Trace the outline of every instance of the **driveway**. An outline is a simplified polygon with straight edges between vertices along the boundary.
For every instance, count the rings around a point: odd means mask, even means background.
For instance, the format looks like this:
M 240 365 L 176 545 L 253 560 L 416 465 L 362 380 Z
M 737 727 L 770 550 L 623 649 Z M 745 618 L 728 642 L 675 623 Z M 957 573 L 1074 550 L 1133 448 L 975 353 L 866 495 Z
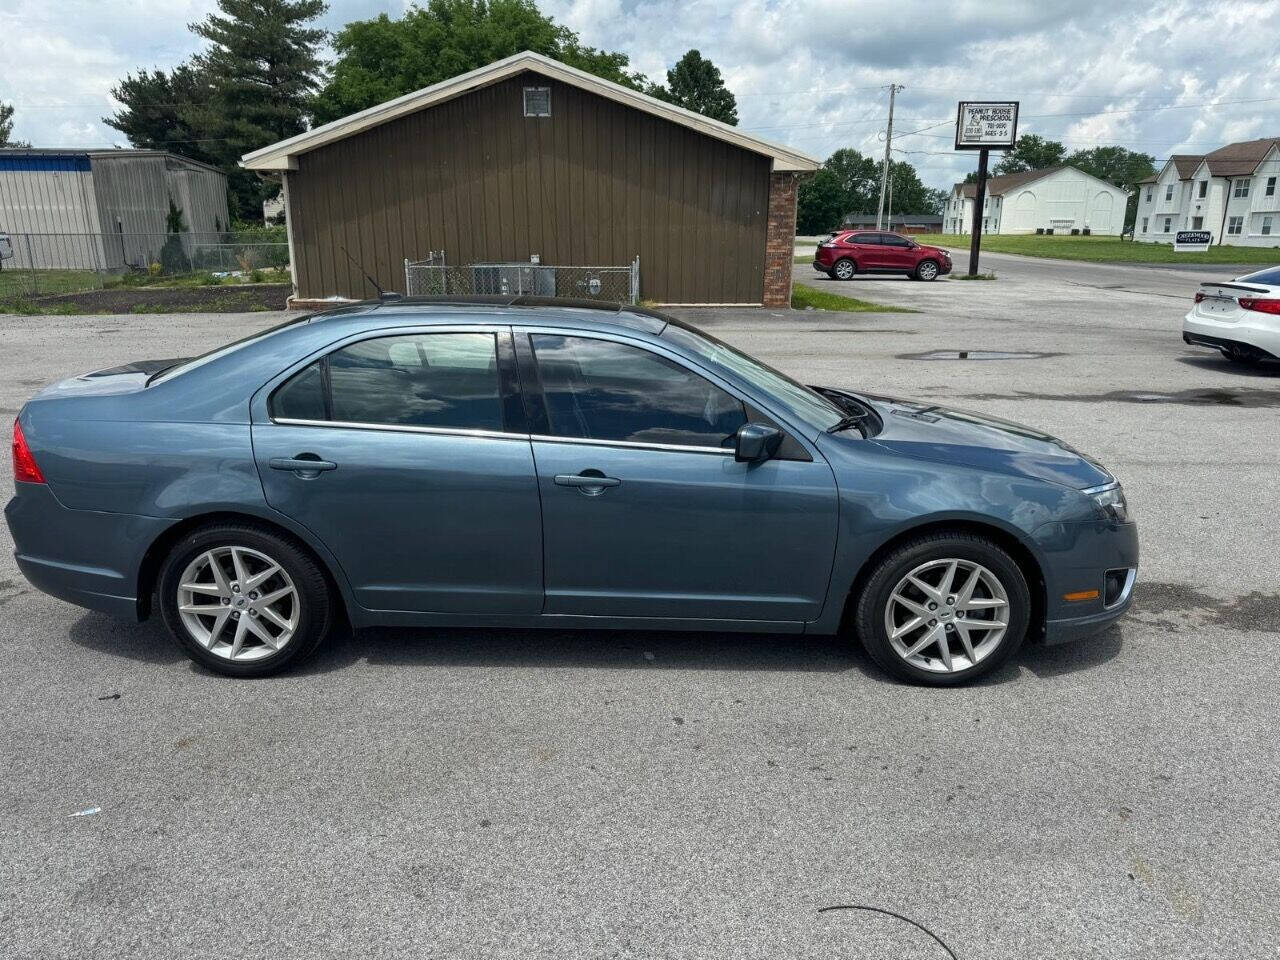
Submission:
M 680 314 L 803 379 L 949 403 L 1042 426 L 1100 458 L 1124 480 L 1143 535 L 1138 609 L 1103 637 L 1075 646 L 1027 649 L 986 683 L 949 691 L 893 684 L 845 639 L 486 630 L 388 631 L 338 639 L 301 672 L 251 683 L 214 677 L 187 662 L 154 623 L 139 627 L 69 607 L 31 590 L 14 568 L 7 531 L 0 527 L 0 653 L 6 692 L 0 706 L 0 957 L 341 957 L 946 958 L 945 949 L 914 926 L 885 914 L 827 906 L 876 906 L 922 923 L 962 958 L 1273 957 L 1280 938 L 1280 719 L 1280 604 L 1274 535 L 1280 498 L 1280 372 L 1242 370 L 1181 344 L 1177 327 L 1193 282 L 1128 271 L 1101 285 L 1076 274 L 1024 279 L 992 257 L 1000 282 L 870 280 L 830 286 L 861 297 L 916 306 L 917 315 L 686 309 Z M 281 319 L 278 313 L 237 316 L 0 317 L 0 413 L 10 417 L 46 381 L 140 357 L 191 354 Z M 921 359 L 939 350 L 1029 353 L 1023 360 Z

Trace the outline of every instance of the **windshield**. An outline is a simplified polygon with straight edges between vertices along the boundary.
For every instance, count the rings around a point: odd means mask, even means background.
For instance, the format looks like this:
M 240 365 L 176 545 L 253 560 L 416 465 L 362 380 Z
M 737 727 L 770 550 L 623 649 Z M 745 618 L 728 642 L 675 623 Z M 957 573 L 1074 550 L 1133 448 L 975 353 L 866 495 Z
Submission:
M 219 358 L 250 343 L 257 341 L 304 320 L 310 319 L 310 315 L 304 315 L 251 334 L 196 357 L 180 359 L 154 373 L 146 382 L 147 386 L 181 374 Z
M 695 331 L 672 320 L 661 336 L 691 351 L 696 355 L 737 375 L 767 395 L 775 397 L 787 405 L 808 422 L 825 431 L 838 423 L 845 415 L 845 411 L 816 391 L 705 333 Z

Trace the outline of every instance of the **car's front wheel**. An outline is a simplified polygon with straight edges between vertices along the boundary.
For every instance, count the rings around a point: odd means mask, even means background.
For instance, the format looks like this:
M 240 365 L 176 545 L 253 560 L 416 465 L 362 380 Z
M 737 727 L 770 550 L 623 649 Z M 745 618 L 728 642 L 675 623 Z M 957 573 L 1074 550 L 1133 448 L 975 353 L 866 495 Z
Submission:
M 842 258 L 833 265 L 832 274 L 837 280 L 851 280 L 856 273 L 856 266 L 853 260 L 846 258 Z
M 903 679 L 927 685 L 950 685 L 968 681 L 994 670 L 1016 652 L 1025 638 L 1030 616 L 1030 594 L 1024 574 L 1010 555 L 992 540 L 962 531 L 931 533 L 902 544 L 878 562 L 866 580 L 855 606 L 855 630 L 871 657 L 887 671 Z
M 921 261 L 916 267 L 913 275 L 916 279 L 924 281 L 932 281 L 936 279 L 939 274 L 939 266 L 935 261 L 926 259 Z
M 199 528 L 182 538 L 172 549 L 163 568 L 159 588 L 161 610 L 165 624 L 181 648 L 196 661 L 217 672 L 236 677 L 266 676 L 302 661 L 314 651 L 329 632 L 334 620 L 334 604 L 327 580 L 315 559 L 299 544 L 263 526 L 232 524 Z

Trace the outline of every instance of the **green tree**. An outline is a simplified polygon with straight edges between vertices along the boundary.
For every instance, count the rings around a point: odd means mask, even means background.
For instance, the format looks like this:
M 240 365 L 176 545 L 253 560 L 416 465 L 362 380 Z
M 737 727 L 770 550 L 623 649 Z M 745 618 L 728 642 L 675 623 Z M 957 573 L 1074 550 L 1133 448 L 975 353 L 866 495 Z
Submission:
M 842 214 L 857 214 L 874 213 L 878 202 L 881 163 L 851 148 L 839 148 L 823 164 L 824 168 L 831 171 L 838 179 L 842 193 Z
M 992 172 L 996 175 L 1004 175 L 1030 170 L 1037 170 L 1062 164 L 1066 153 L 1065 147 L 1060 142 L 1049 140 L 1033 134 L 1024 134 L 1017 139 L 1014 149 L 1008 152 L 995 164 Z
M 30 147 L 29 143 L 17 141 L 11 139 L 13 124 L 14 107 L 10 104 L 0 102 L 0 147 Z
M 166 218 L 166 231 L 168 235 L 160 253 L 159 262 L 165 275 L 176 275 L 190 272 L 191 265 L 183 246 L 181 234 L 187 229 L 182 209 L 177 206 L 170 196 Z
M 167 150 L 204 162 L 213 163 L 217 161 L 203 130 L 193 125 L 192 119 L 199 119 L 211 95 L 211 86 L 205 73 L 187 64 L 181 64 L 171 72 L 143 70 L 126 76 L 111 92 L 112 97 L 123 105 L 122 109 L 102 121 L 124 134 L 134 147 Z
M 469 71 L 528 49 L 626 86 L 642 90 L 642 78 L 628 71 L 629 59 L 625 54 L 605 52 L 582 44 L 576 33 L 543 15 L 531 0 L 429 0 L 425 7 L 411 6 L 399 20 L 385 16 L 349 23 L 334 38 L 335 61 L 328 80 L 313 101 L 310 111 L 316 123 L 328 122 Z
M 703 58 L 698 49 L 691 49 L 667 73 L 667 86 L 651 85 L 647 91 L 651 96 L 731 125 L 737 125 L 738 119 L 735 97 L 724 83 L 720 70 L 709 59 Z
M 209 44 L 194 60 L 194 67 L 208 78 L 210 95 L 203 106 L 194 106 L 184 113 L 195 128 L 206 130 L 211 139 L 209 151 L 228 174 L 234 212 L 244 219 L 259 219 L 265 188 L 256 175 L 237 166 L 243 154 L 305 131 L 308 107 L 323 78 L 319 49 L 328 34 L 310 24 L 328 9 L 324 0 L 218 0 L 218 11 L 189 27 Z
M 838 227 L 845 212 L 845 198 L 838 176 L 832 171 L 822 166 L 814 175 L 802 181 L 798 189 L 797 202 L 797 233 L 801 235 L 823 234 Z
M 906 214 L 933 214 L 940 213 L 946 192 L 926 187 L 920 179 L 913 165 L 906 161 L 892 161 L 890 169 L 893 182 L 892 205 L 891 212 L 895 215 L 899 213 Z

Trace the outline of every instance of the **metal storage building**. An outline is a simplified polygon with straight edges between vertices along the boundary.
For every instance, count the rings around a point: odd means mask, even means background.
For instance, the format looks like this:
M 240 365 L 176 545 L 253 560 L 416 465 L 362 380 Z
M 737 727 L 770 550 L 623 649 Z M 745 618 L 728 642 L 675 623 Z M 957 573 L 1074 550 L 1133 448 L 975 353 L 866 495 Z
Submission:
M 165 238 L 170 198 L 183 213 L 187 236 L 195 234 L 216 234 L 230 228 L 225 175 L 214 167 L 163 151 L 0 148 L 0 232 L 14 237 L 14 267 L 120 270 L 129 265 L 145 267 L 156 255 Z
M 300 300 L 368 297 L 371 291 L 356 262 L 388 289 L 404 290 L 405 263 L 442 249 L 449 264 L 541 263 L 562 265 L 624 265 L 638 256 L 640 296 L 659 303 L 789 304 L 797 176 L 817 168 L 814 158 L 527 51 L 326 125 L 244 156 L 244 167 L 283 178 L 296 296 Z

